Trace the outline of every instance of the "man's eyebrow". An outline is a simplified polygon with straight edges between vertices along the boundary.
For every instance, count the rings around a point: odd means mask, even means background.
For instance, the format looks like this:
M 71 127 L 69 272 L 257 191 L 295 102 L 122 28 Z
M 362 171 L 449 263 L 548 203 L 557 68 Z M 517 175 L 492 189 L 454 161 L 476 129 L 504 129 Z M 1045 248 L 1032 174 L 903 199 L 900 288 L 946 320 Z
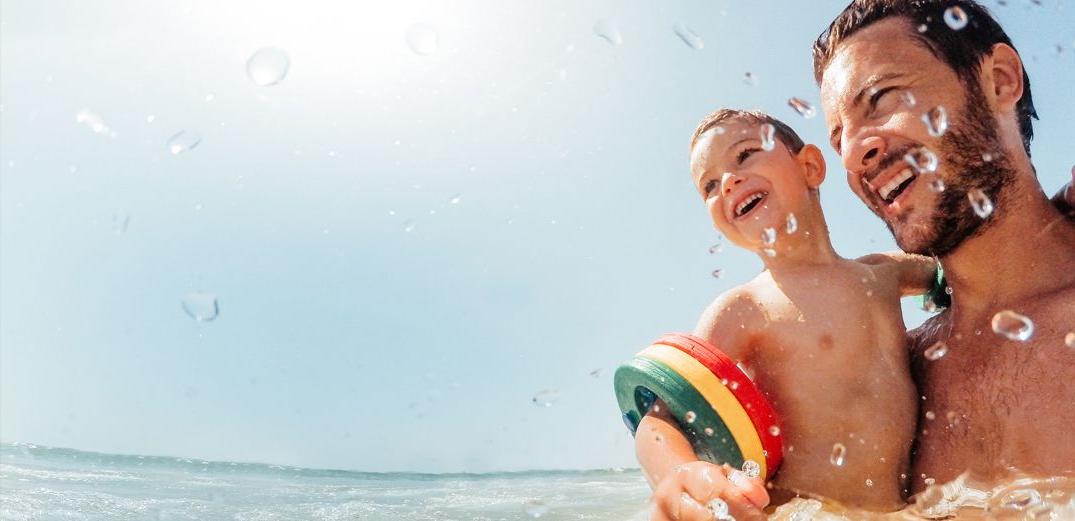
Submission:
M 877 84 L 903 76 L 903 73 L 887 73 L 870 76 L 864 83 L 863 87 L 853 99 L 851 105 L 854 107 L 858 106 L 867 93 L 871 92 Z

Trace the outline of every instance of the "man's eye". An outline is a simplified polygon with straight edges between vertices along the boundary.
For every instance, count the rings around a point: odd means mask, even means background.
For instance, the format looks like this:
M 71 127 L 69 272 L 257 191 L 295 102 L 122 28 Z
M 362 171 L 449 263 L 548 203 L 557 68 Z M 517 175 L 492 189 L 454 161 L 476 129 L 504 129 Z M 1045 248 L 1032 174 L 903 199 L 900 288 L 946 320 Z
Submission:
M 741 164 L 754 153 L 762 150 L 758 148 L 748 148 L 739 152 L 737 156 L 737 163 Z
M 884 109 L 881 102 L 885 101 L 886 94 L 887 94 L 897 89 L 894 87 L 887 87 L 878 90 L 872 94 L 869 100 L 869 105 L 871 113 L 875 113 L 879 112 L 879 109 Z

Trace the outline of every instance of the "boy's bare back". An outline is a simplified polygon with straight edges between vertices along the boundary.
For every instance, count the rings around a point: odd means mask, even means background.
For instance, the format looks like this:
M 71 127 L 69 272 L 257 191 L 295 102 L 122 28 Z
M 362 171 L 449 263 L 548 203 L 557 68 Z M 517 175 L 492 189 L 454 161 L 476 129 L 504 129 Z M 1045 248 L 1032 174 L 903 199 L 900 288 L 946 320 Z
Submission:
M 891 261 L 875 257 L 863 263 L 839 258 L 832 262 L 786 268 L 778 271 L 767 270 L 750 282 L 721 296 L 703 315 L 696 332 L 741 362 L 780 414 L 785 440 L 784 462 L 773 484 L 773 492 L 817 494 L 851 505 L 876 510 L 894 510 L 904 505 L 903 493 L 917 414 L 914 385 L 909 377 L 907 339 L 899 305 L 902 292 L 898 273 Z

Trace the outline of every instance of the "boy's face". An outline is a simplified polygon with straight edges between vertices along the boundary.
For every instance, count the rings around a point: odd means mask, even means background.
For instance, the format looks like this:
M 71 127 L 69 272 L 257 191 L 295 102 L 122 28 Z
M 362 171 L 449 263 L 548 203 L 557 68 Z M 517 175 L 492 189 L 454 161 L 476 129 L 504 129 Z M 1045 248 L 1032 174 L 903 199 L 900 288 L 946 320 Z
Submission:
M 691 172 L 695 187 L 704 200 L 715 227 L 731 241 L 741 247 L 756 250 L 766 247 L 762 237 L 769 227 L 782 233 L 789 215 L 802 210 L 810 204 L 809 189 L 817 187 L 808 185 L 802 164 L 777 137 L 771 151 L 763 150 L 760 125 L 749 123 L 732 121 L 718 126 L 724 130 L 710 129 L 701 135 L 691 152 Z

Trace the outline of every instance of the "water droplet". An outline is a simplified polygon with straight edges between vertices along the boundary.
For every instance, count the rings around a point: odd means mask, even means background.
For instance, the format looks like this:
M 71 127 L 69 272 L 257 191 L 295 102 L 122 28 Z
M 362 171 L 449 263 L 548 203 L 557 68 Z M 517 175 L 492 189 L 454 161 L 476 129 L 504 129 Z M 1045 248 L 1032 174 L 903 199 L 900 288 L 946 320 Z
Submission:
M 754 74 L 747 70 L 744 75 L 742 81 L 746 84 L 752 86 L 757 85 L 757 78 Z
M 845 461 L 846 452 L 846 448 L 843 444 L 839 443 L 835 443 L 830 457 L 830 463 L 835 466 L 839 467 L 844 465 Z
M 112 214 L 112 231 L 117 234 L 122 234 L 127 231 L 130 218 L 128 214 Z
M 1070 348 L 1075 348 L 1075 332 L 1070 332 L 1065 335 L 1065 345 Z
M 722 251 L 722 243 L 718 243 L 708 248 L 708 253 L 710 254 L 714 254 L 719 252 Z
M 545 389 L 538 392 L 532 399 L 532 403 L 540 407 L 552 407 L 559 398 L 559 391 L 555 389 Z
M 902 102 L 908 107 L 913 107 L 917 105 L 917 101 L 914 95 L 911 91 L 904 91 L 901 97 Z
M 458 193 L 452 196 L 449 200 L 449 204 L 457 204 L 461 201 L 462 195 Z
M 194 292 L 186 295 L 181 302 L 182 308 L 187 315 L 199 322 L 208 322 L 216 319 L 219 313 L 219 306 L 216 294 L 205 292 Z
M 937 170 L 939 163 L 937 156 L 929 149 L 925 147 L 919 147 L 905 154 L 904 159 L 917 173 L 933 173 Z
M 920 24 L 917 28 L 918 33 L 923 33 L 927 32 L 928 28 L 927 24 Z
M 1021 315 L 1010 310 L 1003 310 L 994 315 L 991 322 L 993 331 L 997 334 L 1012 340 L 1020 341 L 1024 342 L 1031 338 L 1034 332 L 1034 324 L 1028 317 Z
M 940 193 L 944 191 L 946 187 L 943 181 L 939 177 L 934 179 L 930 180 L 928 186 L 930 190 L 936 193 Z
M 980 189 L 973 189 L 966 194 L 976 215 L 983 219 L 989 217 L 994 210 L 994 205 L 990 198 Z
M 873 487 L 874 483 L 872 479 L 867 478 L 865 481 L 866 486 L 869 487 Z
M 175 134 L 168 140 L 167 145 L 170 152 L 174 155 L 185 153 L 197 147 L 201 141 L 201 136 L 195 132 L 183 130 Z
M 777 234 L 775 229 L 771 227 L 766 227 L 763 231 L 761 235 L 761 240 L 766 246 L 770 246 L 774 244 L 776 240 Z
M 935 478 L 924 478 L 924 484 L 928 486 L 931 486 L 935 484 Z
M 593 31 L 595 35 L 602 38 L 612 45 L 617 46 L 622 44 L 622 36 L 616 22 L 612 20 L 602 20 L 593 25 Z
M 716 269 L 712 271 L 711 275 L 715 278 L 721 278 L 723 274 L 721 269 Z
M 775 425 L 769 427 L 768 431 L 770 435 L 775 437 L 780 435 L 781 431 L 779 427 Z
M 687 411 L 684 416 L 684 420 L 689 424 L 691 424 L 695 422 L 697 417 L 696 413 L 693 411 Z
M 968 24 L 968 16 L 962 8 L 958 6 L 953 6 L 945 9 L 943 16 L 945 23 L 952 29 L 957 31 L 963 29 Z
M 984 162 L 988 163 L 993 161 L 995 156 L 991 153 L 987 152 L 983 153 L 981 157 Z
M 413 231 L 415 227 L 415 224 L 413 220 L 408 220 L 404 222 L 404 226 L 403 228 L 404 232 L 409 233 Z
M 926 411 L 925 416 L 927 420 L 934 420 L 936 416 L 934 412 L 932 411 Z
M 1040 494 L 1037 490 L 1031 489 L 1018 489 L 1010 492 L 1004 496 L 1001 503 L 1004 508 L 1020 511 L 1026 510 L 1028 508 L 1039 504 L 1043 501 Z
M 116 135 L 104 121 L 102 117 L 86 109 L 82 109 L 76 115 L 76 122 L 84 125 L 91 129 L 96 134 L 104 134 L 114 138 Z
M 776 253 L 775 249 L 769 248 L 763 248 L 762 251 L 765 255 L 771 258 L 775 257 Z
M 950 286 L 946 286 L 944 292 L 948 295 L 952 295 L 954 291 L 952 287 Z
M 798 114 L 806 119 L 809 119 L 815 117 L 817 112 L 814 106 L 808 102 L 800 98 L 792 97 L 787 102 L 790 107 L 795 110 Z
M 761 469 L 760 464 L 753 460 L 747 459 L 742 466 L 742 470 L 748 477 L 753 478 L 758 478 L 761 473 Z
M 283 50 L 273 47 L 264 47 L 252 54 L 246 63 L 246 72 L 249 79 L 258 86 L 270 86 L 281 82 L 286 76 L 289 70 L 290 62 L 288 55 Z
M 938 360 L 946 355 L 948 351 L 948 347 L 946 343 L 942 341 L 938 341 L 924 351 L 924 355 L 927 360 L 934 361 Z
M 725 501 L 719 498 L 714 498 L 707 503 L 707 506 L 714 520 L 723 521 L 730 518 L 729 507 Z
M 415 23 L 408 27 L 405 34 L 405 38 L 408 46 L 414 53 L 423 56 L 428 56 L 437 52 L 439 48 L 439 35 L 435 28 L 429 25 L 422 23 Z
M 674 26 L 674 32 L 689 48 L 696 50 L 701 50 L 704 46 L 704 41 L 688 26 L 681 22 L 677 22 Z
M 713 428 L 707 427 L 702 431 L 704 432 L 706 436 L 713 436 L 714 434 L 714 430 L 712 429 Z
M 797 219 L 793 213 L 788 213 L 786 220 L 786 234 L 794 234 L 797 230 L 798 224 Z
M 929 134 L 934 137 L 942 137 L 948 128 L 948 121 L 946 109 L 942 106 L 938 105 L 922 115 L 921 119 L 925 124 Z
M 148 123 L 152 123 L 154 122 L 156 117 L 154 117 L 156 116 L 151 114 L 146 117 L 146 122 Z
M 523 510 L 530 518 L 539 518 L 548 513 L 550 509 L 545 503 L 539 500 L 528 500 L 523 505 Z
M 775 146 L 775 127 L 771 124 L 767 123 L 760 126 L 759 135 L 761 141 L 761 145 L 764 150 L 769 151 L 773 150 Z

